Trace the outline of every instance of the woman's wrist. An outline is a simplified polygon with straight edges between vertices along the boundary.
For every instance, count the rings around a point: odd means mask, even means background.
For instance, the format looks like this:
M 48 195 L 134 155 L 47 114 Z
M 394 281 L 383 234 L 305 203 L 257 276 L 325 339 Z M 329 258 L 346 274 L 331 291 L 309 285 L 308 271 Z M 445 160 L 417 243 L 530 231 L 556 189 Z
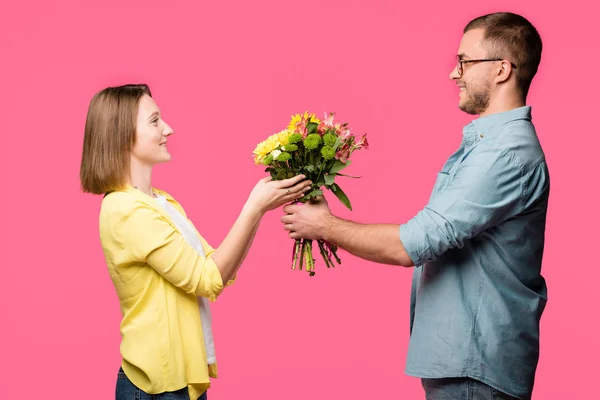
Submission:
M 258 223 L 262 218 L 266 212 L 266 210 L 263 210 L 254 203 L 250 202 L 246 202 L 242 209 L 240 216 L 245 217 L 254 222 Z

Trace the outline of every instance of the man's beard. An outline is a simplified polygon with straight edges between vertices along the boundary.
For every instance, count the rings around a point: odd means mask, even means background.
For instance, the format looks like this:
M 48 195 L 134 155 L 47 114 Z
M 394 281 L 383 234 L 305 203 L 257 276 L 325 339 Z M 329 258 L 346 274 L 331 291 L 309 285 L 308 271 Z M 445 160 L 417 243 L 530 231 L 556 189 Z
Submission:
M 485 111 L 489 106 L 491 94 L 491 86 L 487 81 L 476 85 L 465 84 L 465 90 L 466 98 L 464 104 L 459 104 L 459 108 L 466 113 L 473 115 L 478 115 Z

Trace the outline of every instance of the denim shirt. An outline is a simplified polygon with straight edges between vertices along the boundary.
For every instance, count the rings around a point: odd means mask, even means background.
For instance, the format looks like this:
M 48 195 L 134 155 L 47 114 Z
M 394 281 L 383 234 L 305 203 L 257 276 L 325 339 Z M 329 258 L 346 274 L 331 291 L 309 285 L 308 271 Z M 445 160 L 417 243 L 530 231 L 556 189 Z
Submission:
M 531 107 L 525 106 L 516 109 L 479 118 L 464 127 L 461 145 L 449 158 L 439 173 L 428 204 L 411 219 L 400 227 L 400 237 L 408 254 L 415 264 L 411 293 L 410 338 L 406 368 L 407 375 L 427 378 L 472 377 L 517 398 L 531 397 L 539 355 L 539 324 L 547 299 L 546 283 L 541 274 L 541 268 L 549 190 L 549 174 L 544 155 L 531 120 Z

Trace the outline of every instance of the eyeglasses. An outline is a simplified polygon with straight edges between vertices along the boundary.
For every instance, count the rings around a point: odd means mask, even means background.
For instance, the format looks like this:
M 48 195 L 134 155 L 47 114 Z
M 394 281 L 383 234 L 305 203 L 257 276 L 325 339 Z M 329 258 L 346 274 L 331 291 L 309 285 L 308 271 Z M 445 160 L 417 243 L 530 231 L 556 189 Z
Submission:
M 501 61 L 505 61 L 505 60 L 501 58 L 481 59 L 472 59 L 464 60 L 459 57 L 461 56 L 457 56 L 457 66 L 456 66 L 459 76 L 462 76 L 464 71 L 463 66 L 463 64 L 473 63 L 484 62 Z M 513 67 L 512 68 L 516 69 L 517 67 L 515 64 L 511 63 L 509 64 Z

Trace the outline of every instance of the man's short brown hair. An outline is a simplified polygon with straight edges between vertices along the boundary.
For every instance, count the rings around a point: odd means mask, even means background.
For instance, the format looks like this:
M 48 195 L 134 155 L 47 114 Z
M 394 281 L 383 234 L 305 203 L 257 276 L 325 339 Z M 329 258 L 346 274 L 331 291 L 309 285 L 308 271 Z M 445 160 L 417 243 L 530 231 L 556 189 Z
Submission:
M 485 44 L 489 53 L 489 57 L 506 59 L 517 66 L 513 71 L 516 77 L 518 87 L 525 98 L 541 61 L 542 45 L 541 37 L 535 27 L 525 18 L 517 14 L 506 12 L 500 12 L 481 16 L 470 21 L 464 29 L 464 33 L 474 29 L 483 29 Z

